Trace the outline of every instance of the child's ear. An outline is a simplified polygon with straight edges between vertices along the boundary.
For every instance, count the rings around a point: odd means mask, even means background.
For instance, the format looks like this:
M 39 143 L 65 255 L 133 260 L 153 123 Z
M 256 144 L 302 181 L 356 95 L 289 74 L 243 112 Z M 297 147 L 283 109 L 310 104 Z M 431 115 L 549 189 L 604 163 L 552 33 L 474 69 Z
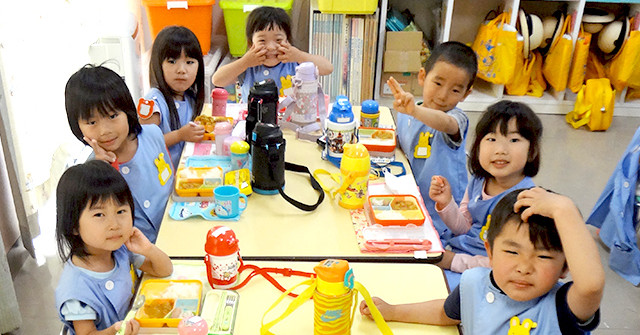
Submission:
M 567 278 L 566 277 L 569 273 L 569 269 L 567 264 L 566 261 L 565 262 L 562 273 L 560 276 L 561 279 Z
M 490 245 L 488 241 L 484 241 L 484 245 L 487 252 L 487 255 L 489 259 L 490 263 L 491 266 L 492 264 L 492 250 Z
M 465 100 L 468 95 L 470 95 L 472 92 L 472 87 L 469 87 L 469 88 L 466 92 L 464 96 L 460 101 L 461 102 Z
M 426 77 L 426 72 L 424 68 L 425 67 L 421 67 L 418 73 L 418 82 L 420 86 L 424 86 L 424 82 Z

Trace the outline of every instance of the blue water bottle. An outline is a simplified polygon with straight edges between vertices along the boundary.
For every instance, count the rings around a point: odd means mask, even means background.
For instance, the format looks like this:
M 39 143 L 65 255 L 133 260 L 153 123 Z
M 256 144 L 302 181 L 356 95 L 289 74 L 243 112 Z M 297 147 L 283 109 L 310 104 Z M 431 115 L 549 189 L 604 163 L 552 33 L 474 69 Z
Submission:
M 344 144 L 353 143 L 357 142 L 356 135 L 356 123 L 350 102 L 346 96 L 337 96 L 330 113 L 328 117 L 325 121 L 325 126 L 326 144 L 323 153 L 323 159 L 327 159 L 335 165 L 339 167 L 344 150 Z

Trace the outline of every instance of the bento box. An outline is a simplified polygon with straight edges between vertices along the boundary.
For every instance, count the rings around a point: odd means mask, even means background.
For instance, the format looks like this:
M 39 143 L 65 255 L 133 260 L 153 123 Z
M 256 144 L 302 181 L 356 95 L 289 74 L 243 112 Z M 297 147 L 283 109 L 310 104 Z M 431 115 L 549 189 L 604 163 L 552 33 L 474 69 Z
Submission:
M 151 279 L 143 282 L 138 295 L 145 295 L 144 305 L 136 312 L 135 319 L 139 322 L 141 327 L 177 327 L 182 318 L 197 315 L 199 312 L 202 293 L 202 283 L 198 280 L 171 280 Z
M 217 187 L 223 185 L 224 179 L 224 172 L 221 166 L 215 166 L 213 167 L 185 167 L 179 168 L 176 174 L 176 180 L 175 189 L 177 194 L 182 197 L 213 197 L 213 190 Z
M 393 225 L 400 226 L 404 226 L 411 224 L 418 226 L 423 224 L 425 220 L 425 216 L 415 196 L 411 195 L 372 195 L 368 197 L 367 204 L 372 224 L 379 224 L 383 226 L 389 226 Z
M 386 128 L 378 128 L 360 127 L 358 130 L 359 143 L 361 143 L 366 147 L 370 154 L 372 156 L 393 157 L 395 153 L 396 143 L 396 134 L 394 129 Z

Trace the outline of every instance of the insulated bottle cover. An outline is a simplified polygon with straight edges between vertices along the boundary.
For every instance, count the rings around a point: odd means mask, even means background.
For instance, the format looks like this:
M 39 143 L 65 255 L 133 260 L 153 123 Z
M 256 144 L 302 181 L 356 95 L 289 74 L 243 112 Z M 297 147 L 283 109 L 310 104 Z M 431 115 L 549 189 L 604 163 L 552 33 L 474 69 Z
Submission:
M 255 126 L 259 122 L 277 124 L 278 97 L 279 98 L 277 85 L 275 83 L 272 79 L 267 79 L 256 83 L 251 87 L 248 99 L 248 114 L 246 120 L 246 138 L 251 140 L 251 135 Z

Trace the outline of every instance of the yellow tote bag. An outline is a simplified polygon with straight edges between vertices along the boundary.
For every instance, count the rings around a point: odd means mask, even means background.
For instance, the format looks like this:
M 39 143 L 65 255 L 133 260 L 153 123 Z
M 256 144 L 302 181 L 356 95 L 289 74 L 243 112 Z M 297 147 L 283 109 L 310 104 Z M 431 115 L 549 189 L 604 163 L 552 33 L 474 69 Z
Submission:
M 490 21 L 485 21 L 481 26 L 472 45 L 472 49 L 476 52 L 478 59 L 478 77 L 495 84 L 506 84 L 512 81 L 515 69 L 517 49 L 517 32 L 514 27 L 507 24 L 509 17 L 509 12 L 503 12 L 494 19 Z
M 612 87 L 609 79 L 604 78 L 598 79 L 589 79 L 578 93 L 573 110 L 566 115 L 566 121 L 576 129 L 586 124 L 590 131 L 604 131 L 610 126 L 612 119 L 614 108 L 616 91 Z
M 516 56 L 517 60 L 516 71 L 513 82 L 505 86 L 506 94 L 517 96 L 522 96 L 527 94 L 532 76 L 532 75 L 537 57 L 536 53 L 532 52 L 531 51 L 530 56 L 526 61 L 520 53 L 520 56 Z
M 604 67 L 596 54 L 590 51 L 587 61 L 585 77 L 585 80 L 593 79 L 606 78 L 605 70 Z
M 550 48 L 543 65 L 543 74 L 549 85 L 557 91 L 562 91 L 566 89 L 568 80 L 570 63 L 571 61 L 573 48 L 571 36 L 568 33 L 568 26 L 571 21 L 571 16 L 568 14 L 565 20 L 559 37 Z
M 530 96 L 538 97 L 542 96 L 547 87 L 547 84 L 543 76 L 542 69 L 543 66 L 542 61 L 542 57 L 539 51 L 536 50 L 531 53 L 531 58 L 530 62 L 532 67 L 530 77 L 527 93 L 526 94 Z
M 586 72 L 586 67 L 589 54 L 589 50 L 592 34 L 584 31 L 581 24 L 580 31 L 573 54 L 571 66 L 569 73 L 568 86 L 572 92 L 577 93 L 581 88 L 584 83 Z
M 632 31 L 628 39 L 624 43 L 621 49 L 605 67 L 607 75 L 615 89 L 621 91 L 627 86 L 635 69 L 640 66 L 640 31 Z M 636 76 L 633 81 L 640 81 Z

